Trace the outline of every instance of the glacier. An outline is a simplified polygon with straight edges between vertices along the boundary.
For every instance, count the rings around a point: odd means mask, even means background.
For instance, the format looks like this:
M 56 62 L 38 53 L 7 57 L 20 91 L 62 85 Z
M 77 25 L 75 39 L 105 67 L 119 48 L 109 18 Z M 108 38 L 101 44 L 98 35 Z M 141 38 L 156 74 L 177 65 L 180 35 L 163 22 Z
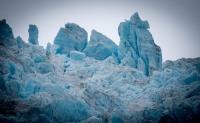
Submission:
M 83 52 L 89 57 L 92 57 L 98 60 L 103 60 L 112 55 L 115 55 L 116 57 L 118 48 L 117 46 L 113 41 L 104 35 L 100 33 L 95 30 L 92 30 L 90 40 L 87 46 L 84 50 Z
M 73 60 L 82 60 L 87 57 L 86 56 L 84 53 L 76 51 L 70 51 L 70 58 Z
M 155 44 L 152 36 L 150 32 L 148 31 L 149 25 L 147 21 L 142 21 L 139 16 L 137 12 L 136 13 L 132 15 L 129 21 L 124 22 L 120 23 L 118 30 L 120 38 L 119 53 L 119 57 L 122 61 L 125 64 L 131 67 L 140 69 L 142 71 L 148 76 L 148 75 L 152 75 L 152 72 L 156 70 L 161 70 L 162 66 L 162 56 L 160 47 Z
M 152 36 L 148 29 L 150 27 L 147 21 L 141 21 L 137 12 L 130 19 L 120 23 L 119 28 L 120 43 L 118 47 L 111 39 L 93 29 L 89 43 L 87 40 L 87 32 L 81 27 L 73 23 L 66 23 L 65 28 L 61 27 L 55 39 L 53 44 L 48 43 L 46 49 L 39 45 L 38 36 L 38 30 L 35 26 L 28 29 L 32 30 L 27 43 L 19 36 L 15 39 L 11 27 L 7 24 L 5 19 L 0 22 L 0 122 L 4 123 L 15 123 L 19 122 L 24 123 L 28 122 L 35 123 L 67 123 L 71 122 L 82 123 L 153 123 L 196 123 L 200 122 L 200 58 L 183 58 L 173 61 L 168 60 L 162 63 L 162 55 L 160 47 L 155 44 Z
M 68 56 L 69 56 L 71 50 L 72 51 L 83 51 L 85 48 L 87 44 L 87 40 L 88 36 L 87 32 L 83 28 L 78 25 L 74 23 L 67 23 L 66 25 L 65 23 L 65 28 L 61 27 L 54 40 L 54 45 L 55 45 L 59 46 L 56 49 L 56 54 L 64 54 Z
M 28 38 L 29 43 L 31 43 L 35 45 L 38 45 L 39 44 L 38 40 L 38 36 L 39 32 L 37 26 L 35 25 L 30 24 L 29 27 L 28 31 L 29 33 L 29 40 Z

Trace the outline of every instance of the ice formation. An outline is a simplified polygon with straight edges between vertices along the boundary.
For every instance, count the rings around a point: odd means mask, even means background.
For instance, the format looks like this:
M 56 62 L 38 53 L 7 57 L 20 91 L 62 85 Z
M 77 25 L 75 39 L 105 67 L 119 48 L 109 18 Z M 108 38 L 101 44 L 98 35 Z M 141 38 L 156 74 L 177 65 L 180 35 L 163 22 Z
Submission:
M 117 52 L 118 48 L 116 44 L 113 41 L 102 34 L 96 31 L 97 30 L 92 30 L 90 39 L 89 43 L 85 49 L 84 52 L 88 57 L 93 57 L 98 60 L 103 60 L 112 55 L 113 53 L 116 57 L 117 56 Z
M 70 51 L 70 58 L 73 60 L 79 60 L 82 61 L 85 57 L 86 59 L 86 55 L 82 52 L 76 51 Z
M 147 21 L 141 21 L 137 13 L 132 16 L 130 21 L 127 21 L 120 24 L 119 31 L 121 42 L 119 48 L 109 39 L 100 33 L 93 31 L 90 41 L 87 46 L 87 32 L 75 24 L 67 24 L 66 28 L 61 28 L 55 39 L 54 44 L 48 44 L 46 49 L 38 45 L 34 45 L 31 43 L 25 43 L 20 37 L 14 38 L 12 30 L 8 25 L 5 20 L 1 21 L 0 26 L 1 37 L 0 44 L 0 123 L 8 122 L 15 123 L 15 122 L 48 123 L 72 122 L 87 123 L 144 123 L 148 122 L 173 123 L 183 123 L 185 122 L 196 123 L 200 121 L 200 58 L 184 58 L 173 61 L 166 60 L 161 66 L 161 51 L 159 47 L 154 44 L 153 39 L 147 28 L 149 27 Z M 106 50 L 105 55 L 94 51 L 102 52 L 99 50 Z M 59 52 L 54 52 L 54 49 Z
M 38 40 L 38 36 L 39 32 L 37 26 L 35 25 L 30 24 L 29 27 L 28 31 L 29 33 L 29 40 L 28 38 L 29 42 L 30 43 L 36 45 L 40 44 L 39 43 Z
M 66 25 L 65 23 L 65 28 L 63 28 L 61 27 L 54 40 L 54 44 L 60 46 L 56 49 L 56 53 L 59 54 L 67 54 L 65 55 L 69 56 L 71 50 L 72 51 L 83 51 L 85 48 L 87 44 L 87 39 L 88 35 L 86 31 L 82 28 L 76 24 L 72 23 L 67 23 Z
M 137 12 L 135 14 L 131 16 L 130 21 L 128 21 L 120 23 L 119 27 L 118 29 L 120 38 L 119 53 L 119 57 L 122 61 L 125 64 L 131 66 L 129 67 L 137 68 L 141 70 L 148 76 L 148 75 L 152 75 L 152 72 L 156 70 L 161 70 L 162 66 L 162 56 L 160 47 L 155 44 L 152 36 L 150 32 L 148 31 L 149 25 L 147 21 L 142 21 L 139 16 Z
M 5 19 L 4 19 L 0 21 L 0 39 L 3 40 L 10 38 L 14 38 L 12 30 L 12 28 L 7 24 Z
M 4 46 L 8 45 L 6 46 L 12 46 L 16 44 L 14 36 L 12 30 L 12 28 L 7 24 L 5 19 L 4 19 L 0 21 L 0 44 Z

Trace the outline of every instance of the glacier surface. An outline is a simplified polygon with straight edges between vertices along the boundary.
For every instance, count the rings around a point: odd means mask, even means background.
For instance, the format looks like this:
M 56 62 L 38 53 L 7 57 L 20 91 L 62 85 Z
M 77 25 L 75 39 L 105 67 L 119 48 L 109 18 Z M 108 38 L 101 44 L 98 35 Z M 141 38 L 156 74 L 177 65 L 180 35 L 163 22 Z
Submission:
M 168 60 L 162 63 L 162 58 L 161 49 L 155 44 L 149 30 L 148 32 L 149 25 L 147 21 L 142 21 L 139 17 L 137 12 L 128 21 L 122 22 L 119 26 L 120 45 L 118 46 L 111 40 L 102 34 L 93 29 L 89 44 L 87 41 L 87 32 L 78 25 L 71 23 L 66 24 L 65 28 L 61 28 L 56 37 L 53 44 L 48 43 L 46 49 L 36 44 L 37 40 L 35 38 L 36 31 L 33 36 L 34 42 L 25 43 L 20 37 L 15 38 L 11 29 L 4 19 L 0 23 L 0 118 L 0 122 L 14 123 L 18 122 L 27 123 L 25 122 L 38 123 L 67 123 L 71 122 L 88 123 L 152 123 L 156 122 L 163 123 L 196 123 L 200 121 L 200 58 L 182 58 L 175 61 Z

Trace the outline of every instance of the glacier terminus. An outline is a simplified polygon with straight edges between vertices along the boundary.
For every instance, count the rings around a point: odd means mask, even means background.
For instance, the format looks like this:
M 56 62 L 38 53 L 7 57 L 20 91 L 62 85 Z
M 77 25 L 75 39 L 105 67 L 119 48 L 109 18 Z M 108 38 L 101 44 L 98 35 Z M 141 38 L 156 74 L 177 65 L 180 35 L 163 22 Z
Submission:
M 29 36 L 28 41 L 24 41 L 20 36 L 14 37 L 12 29 L 7 23 L 5 19 L 0 21 L 0 123 L 82 123 L 200 123 L 200 58 L 182 58 L 175 61 L 162 61 L 162 52 L 160 47 L 155 44 L 153 37 L 148 29 L 150 28 L 148 21 L 141 20 L 137 12 L 128 19 L 120 23 L 118 29 L 121 44 L 117 45 L 112 40 L 103 34 L 93 29 L 88 40 L 88 34 L 85 29 L 74 23 L 66 23 L 58 32 L 52 44 L 48 43 L 46 49 L 39 45 L 39 29 L 36 25 L 30 24 L 28 30 Z

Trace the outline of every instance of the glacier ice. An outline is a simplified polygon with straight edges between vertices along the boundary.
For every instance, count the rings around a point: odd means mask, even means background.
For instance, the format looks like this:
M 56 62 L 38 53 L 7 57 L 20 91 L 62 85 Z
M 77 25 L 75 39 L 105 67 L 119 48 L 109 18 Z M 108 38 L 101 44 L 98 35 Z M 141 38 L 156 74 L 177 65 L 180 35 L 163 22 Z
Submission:
M 5 19 L 1 20 L 0 21 L 0 45 L 7 46 L 11 46 L 16 45 L 15 39 L 13 34 L 12 29 L 7 23 Z
M 82 61 L 85 57 L 86 59 L 86 56 L 83 52 L 75 51 L 70 51 L 70 58 L 73 60 Z
M 39 43 L 38 40 L 38 36 L 39 32 L 37 26 L 35 25 L 30 24 L 29 27 L 28 31 L 29 33 L 29 40 L 28 38 L 29 43 L 36 45 L 40 44 Z
M 48 42 L 46 48 L 46 56 L 49 60 L 51 57 L 51 43 Z
M 175 61 L 168 60 L 162 63 L 162 57 L 160 48 L 156 46 L 151 35 L 148 30 L 149 26 L 148 21 L 141 21 L 137 13 L 132 16 L 130 20 L 120 24 L 119 31 L 121 40 L 119 47 L 111 40 L 93 29 L 89 44 L 87 44 L 87 32 L 76 24 L 67 24 L 66 28 L 61 28 L 57 35 L 53 44 L 48 43 L 46 49 L 38 45 L 34 45 L 25 42 L 19 37 L 15 38 L 10 27 L 5 20 L 1 21 L 0 26 L 1 37 L 0 52 L 0 122 L 25 122 L 38 123 L 42 122 L 53 123 L 68 122 L 91 123 L 121 123 L 170 122 L 189 122 L 193 123 L 200 121 L 200 58 L 182 58 Z
M 22 39 L 19 35 L 16 39 L 17 44 L 18 48 L 22 48 L 23 39 L 22 41 Z
M 14 38 L 13 31 L 12 33 L 12 28 L 7 24 L 5 19 L 4 19 L 0 21 L 0 39 L 3 40 L 10 38 Z
M 135 13 L 135 14 L 131 16 L 130 20 L 126 20 L 126 22 L 124 22 L 120 23 L 118 30 L 120 38 L 119 53 L 119 57 L 122 61 L 124 58 L 128 60 L 124 60 L 126 61 L 132 61 L 130 62 L 134 64 L 133 65 L 128 62 L 127 63 L 130 67 L 137 68 L 141 70 L 148 76 L 148 75 L 152 75 L 152 72 L 156 70 L 161 70 L 162 66 L 162 56 L 160 47 L 155 44 L 152 36 L 150 32 L 148 31 L 149 25 L 147 21 L 142 21 L 139 16 L 138 13 Z
M 87 32 L 82 28 L 76 24 L 74 23 L 67 23 L 66 25 L 65 23 L 65 28 L 61 27 L 54 40 L 54 44 L 58 45 L 59 46 L 56 50 L 56 53 L 59 54 L 67 54 L 65 55 L 69 56 L 70 51 L 83 51 L 85 48 L 87 44 L 87 40 L 88 36 Z
M 113 41 L 102 34 L 96 31 L 97 30 L 92 30 L 90 40 L 87 46 L 83 52 L 88 56 L 91 57 L 93 57 L 98 60 L 103 60 L 112 55 L 113 53 L 116 57 L 117 56 L 117 52 L 118 48 L 116 44 Z
M 53 66 L 51 64 L 45 63 L 39 63 L 39 65 L 38 70 L 39 68 L 38 72 L 42 74 L 45 74 L 53 71 Z

